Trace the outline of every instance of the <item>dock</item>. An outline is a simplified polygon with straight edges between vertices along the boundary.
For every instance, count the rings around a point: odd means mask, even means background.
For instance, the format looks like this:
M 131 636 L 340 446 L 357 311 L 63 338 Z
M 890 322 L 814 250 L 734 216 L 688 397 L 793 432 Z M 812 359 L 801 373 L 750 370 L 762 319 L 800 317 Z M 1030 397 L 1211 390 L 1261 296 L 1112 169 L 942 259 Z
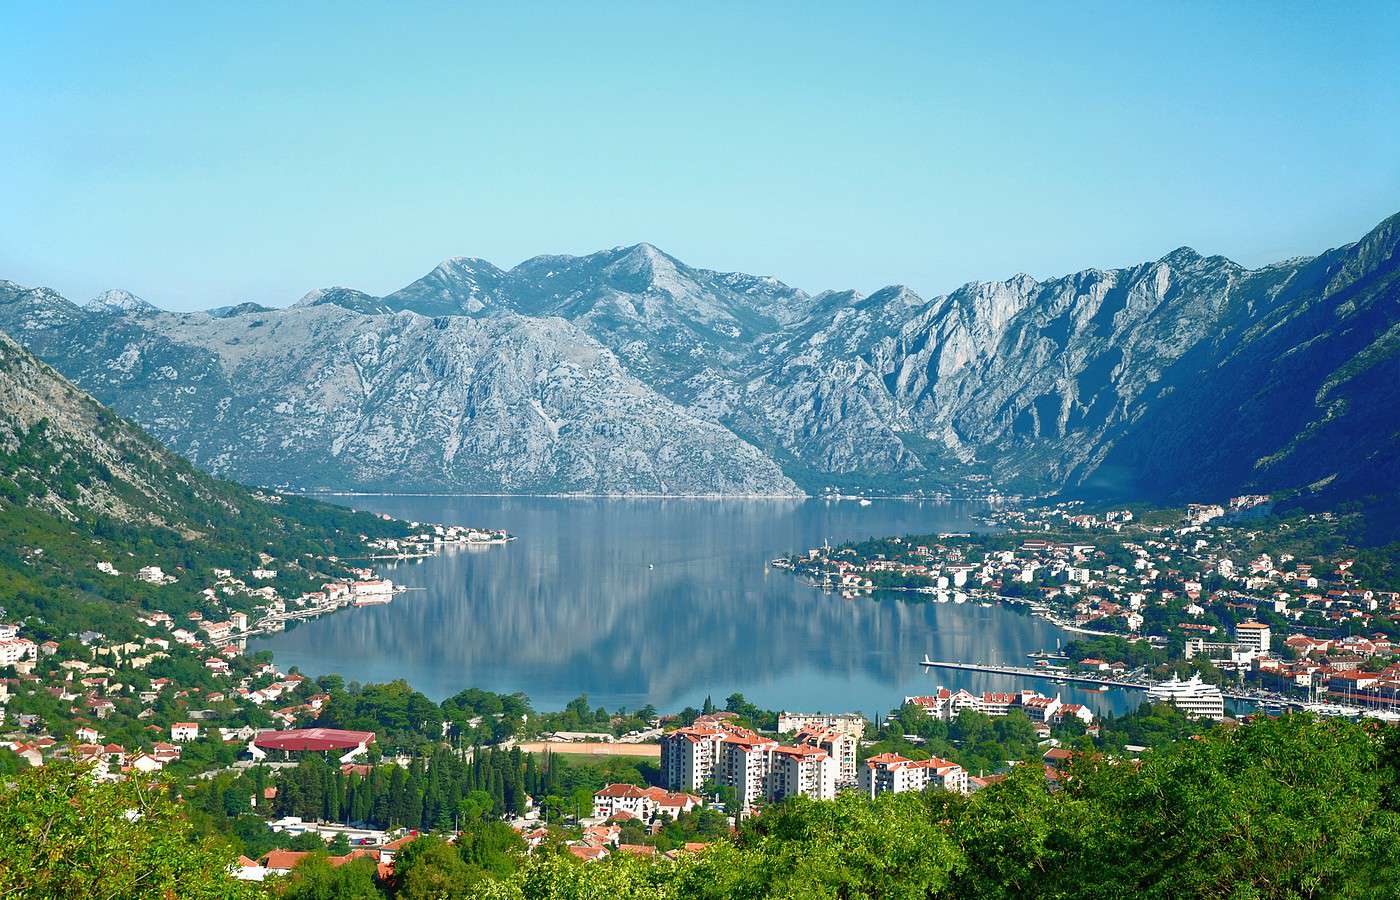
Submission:
M 1153 683 L 1086 675 L 1070 674 L 1057 669 L 941 661 L 935 661 L 925 655 L 921 665 L 926 668 L 939 668 L 1059 681 L 1081 683 L 1139 690 L 1147 690 L 1152 687 Z
M 975 672 L 1054 681 L 1058 682 L 1086 684 L 1122 689 L 1146 691 L 1156 684 L 1151 681 L 1068 673 L 1058 668 L 1013 666 L 932 660 L 926 654 L 920 664 L 926 669 L 936 668 Z M 1269 691 L 1221 687 L 1221 694 L 1226 699 L 1263 705 L 1303 709 L 1309 705 L 1308 701 Z

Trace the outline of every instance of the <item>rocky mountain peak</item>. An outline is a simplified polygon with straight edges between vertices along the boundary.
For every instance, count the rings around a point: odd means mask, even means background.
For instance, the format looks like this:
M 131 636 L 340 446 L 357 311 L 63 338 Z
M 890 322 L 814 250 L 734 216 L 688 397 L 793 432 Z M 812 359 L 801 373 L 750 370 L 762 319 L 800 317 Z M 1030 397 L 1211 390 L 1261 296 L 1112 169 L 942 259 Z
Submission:
M 0 283 L 0 325 L 203 465 L 263 483 L 332 487 L 403 487 L 788 492 L 795 477 L 810 491 L 839 482 L 904 490 L 1050 490 L 1088 483 L 1101 466 L 1151 473 L 1143 488 L 1267 489 L 1316 482 L 1339 446 L 1383 460 L 1399 406 L 1370 403 L 1392 371 L 1400 220 L 1396 215 L 1357 242 L 1308 259 L 1251 270 L 1186 248 L 1123 269 L 1091 269 L 1042 281 L 1026 275 L 968 284 L 927 302 L 905 286 L 807 295 L 770 278 L 690 267 L 647 242 L 581 256 L 539 256 L 506 271 L 471 256 L 447 259 L 412 284 L 383 298 L 344 288 L 313 290 L 298 305 L 317 309 L 262 311 L 239 322 L 212 317 L 131 316 L 104 321 L 50 293 Z M 1336 396 L 1352 405 L 1313 409 L 1315 398 Z M 1221 433 L 1219 422 L 1249 423 Z
M 1182 246 L 1163 256 L 1159 261 L 1178 269 L 1193 265 L 1204 259 L 1202 255 L 1192 248 L 1187 246 Z
M 85 304 L 84 308 L 93 311 L 107 311 L 125 313 L 138 313 L 159 312 L 158 308 L 141 298 L 127 291 L 118 289 L 109 289 L 94 297 Z

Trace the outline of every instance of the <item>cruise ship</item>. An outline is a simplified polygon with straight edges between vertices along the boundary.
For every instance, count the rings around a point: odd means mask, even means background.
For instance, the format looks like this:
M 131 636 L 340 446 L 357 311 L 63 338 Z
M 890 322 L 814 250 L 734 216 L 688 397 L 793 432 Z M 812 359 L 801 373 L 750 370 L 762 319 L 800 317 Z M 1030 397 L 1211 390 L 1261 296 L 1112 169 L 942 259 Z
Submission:
M 1152 702 L 1161 702 L 1170 703 L 1189 715 L 1217 720 L 1224 719 L 1224 698 L 1219 688 L 1202 682 L 1198 674 L 1184 681 L 1174 675 L 1170 680 L 1158 683 L 1148 690 L 1148 699 Z

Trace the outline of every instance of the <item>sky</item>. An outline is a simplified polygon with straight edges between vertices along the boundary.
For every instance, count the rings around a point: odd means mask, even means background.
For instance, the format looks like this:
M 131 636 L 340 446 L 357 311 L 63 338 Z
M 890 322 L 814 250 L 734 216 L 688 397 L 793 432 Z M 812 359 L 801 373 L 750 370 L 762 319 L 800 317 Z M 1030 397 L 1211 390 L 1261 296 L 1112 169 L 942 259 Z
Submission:
M 337 284 L 387 294 L 451 256 L 479 256 L 506 267 L 542 253 L 579 253 L 647 241 L 694 266 L 772 276 L 809 291 L 905 284 L 926 296 L 1022 272 L 1041 277 L 1152 260 L 1183 244 L 1254 266 L 1354 241 L 1400 205 L 1400 3 L 932 4 L 466 4 L 4 3 L 0 44 L 0 279 L 55 288 L 78 302 L 115 286 L 174 310 L 250 301 L 286 306 L 309 289 Z

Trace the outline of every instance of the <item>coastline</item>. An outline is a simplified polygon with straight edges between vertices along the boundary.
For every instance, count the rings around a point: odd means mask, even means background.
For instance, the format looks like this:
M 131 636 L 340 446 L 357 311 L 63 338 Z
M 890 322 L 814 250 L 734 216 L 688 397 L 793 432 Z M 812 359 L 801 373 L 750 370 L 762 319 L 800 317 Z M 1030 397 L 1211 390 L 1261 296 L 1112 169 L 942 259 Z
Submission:
M 486 498 L 648 500 L 703 500 L 726 501 L 731 500 L 798 501 L 821 500 L 835 502 L 867 500 L 873 503 L 881 501 L 971 502 L 1016 504 L 1031 501 L 1038 498 L 1019 495 L 974 496 L 886 495 L 875 496 L 857 495 L 766 494 L 686 494 L 664 493 L 593 493 L 581 492 L 535 493 L 430 491 L 304 491 L 285 489 L 263 488 L 297 496 L 313 497 L 463 497 Z

